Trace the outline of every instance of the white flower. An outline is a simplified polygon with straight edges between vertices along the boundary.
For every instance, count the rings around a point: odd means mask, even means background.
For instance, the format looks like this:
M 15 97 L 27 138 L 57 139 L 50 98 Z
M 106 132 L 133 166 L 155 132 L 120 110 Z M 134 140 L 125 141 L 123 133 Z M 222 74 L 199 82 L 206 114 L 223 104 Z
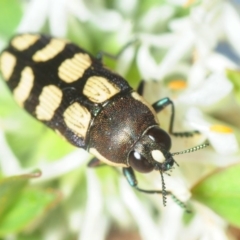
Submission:
M 55 36 L 59 36 L 61 37 L 66 36 L 67 32 L 68 18 L 71 15 L 76 17 L 82 22 L 90 21 L 102 30 L 111 31 L 114 29 L 118 29 L 122 21 L 120 14 L 115 11 L 105 9 L 100 6 L 97 8 L 93 7 L 89 8 L 84 1 L 70 0 L 33 0 L 26 6 L 26 10 L 23 18 L 18 28 L 18 32 L 40 32 L 47 20 L 49 21 L 50 32 Z M 101 21 L 98 20 L 101 19 Z
M 117 62 L 117 69 L 123 74 L 127 73 L 135 57 L 140 74 L 147 83 L 144 92 L 144 96 L 151 104 L 164 96 L 173 99 L 176 111 L 173 131 L 199 130 L 202 134 L 191 138 L 184 138 L 172 137 L 173 146 L 171 152 L 186 150 L 201 143 L 207 139 L 210 143 L 211 147 L 192 153 L 179 155 L 174 158 L 179 163 L 180 168 L 175 167 L 170 176 L 165 176 L 166 187 L 180 200 L 184 202 L 190 198 L 190 187 L 208 171 L 209 165 L 224 166 L 239 160 L 239 130 L 230 124 L 225 123 L 224 119 L 219 120 L 215 118 L 217 112 L 227 117 L 230 107 L 239 114 L 239 106 L 233 106 L 232 92 L 234 88 L 225 75 L 225 69 L 239 67 L 234 58 L 218 49 L 218 43 L 224 41 L 234 49 L 238 58 L 240 54 L 238 29 L 240 25 L 239 14 L 230 1 L 218 0 L 210 1 L 206 0 L 200 1 L 192 6 L 189 14 L 184 14 L 180 19 L 175 15 L 179 6 L 188 5 L 195 1 L 177 0 L 165 1 L 164 5 L 158 2 L 143 13 L 137 11 L 141 3 L 135 0 L 114 1 L 115 8 L 111 10 L 104 6 L 105 2 L 76 0 L 32 0 L 25 6 L 26 10 L 22 20 L 18 28 L 18 32 L 34 32 L 41 31 L 48 22 L 51 35 L 66 37 L 72 16 L 80 21 L 79 25 L 89 23 L 105 34 L 112 33 L 119 43 L 123 45 L 135 38 L 141 42 L 138 48 L 133 44 L 124 51 Z M 78 239 L 105 239 L 113 221 L 123 228 L 137 227 L 142 239 L 182 239 L 186 240 L 199 239 L 227 239 L 225 231 L 226 223 L 206 207 L 194 202 L 195 216 L 189 225 L 185 226 L 182 219 L 184 211 L 168 196 L 167 207 L 163 208 L 161 195 L 139 197 L 122 177 L 114 186 L 115 190 L 119 186 L 119 192 L 112 195 L 108 176 L 92 170 L 86 170 L 87 184 L 87 195 L 84 208 L 80 205 L 65 214 L 69 229 L 49 230 L 44 232 L 46 239 L 50 239 L 57 234 L 63 239 L 67 231 L 76 234 Z M 78 150 L 52 163 L 47 161 L 39 166 L 44 175 L 39 179 L 34 179 L 33 183 L 55 179 L 60 177 L 83 165 L 91 157 L 82 150 Z M 21 167 L 8 146 L 2 133 L 0 140 L 5 149 L 0 154 L 0 160 L 6 158 L 10 159 L 7 164 L 1 161 L 2 169 L 5 175 L 30 170 Z M 146 175 L 137 174 L 140 187 L 160 189 L 162 186 L 159 172 Z M 61 182 L 60 187 L 67 202 L 72 196 L 77 185 L 66 180 Z M 168 130 L 171 108 L 169 107 L 159 113 L 160 126 Z M 101 38 L 98 44 L 103 45 Z M 156 82 L 150 82 L 153 78 Z

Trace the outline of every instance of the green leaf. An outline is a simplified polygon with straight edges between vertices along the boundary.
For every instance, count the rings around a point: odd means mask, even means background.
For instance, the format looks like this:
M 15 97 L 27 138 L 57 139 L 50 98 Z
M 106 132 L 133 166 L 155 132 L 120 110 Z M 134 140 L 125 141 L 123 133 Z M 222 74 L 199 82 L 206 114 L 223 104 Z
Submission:
M 228 69 L 227 71 L 226 69 L 226 72 L 228 79 L 232 82 L 234 87 L 234 91 L 235 97 L 238 103 L 240 104 L 240 71 L 236 70 L 232 70 Z
M 22 11 L 22 7 L 19 0 L 0 0 L 0 32 L 2 37 L 4 37 L 9 38 L 14 32 L 19 23 L 23 13 Z
M 240 164 L 236 164 L 226 168 L 219 169 L 215 171 L 203 179 L 192 188 L 192 194 L 193 198 L 199 201 L 208 206 L 221 216 L 227 221 L 231 224 L 240 227 L 240 183 L 239 179 L 240 173 Z
M 23 189 L 26 185 L 28 181 L 28 179 L 25 174 L 24 176 L 19 176 L 9 177 L 1 180 L 0 183 L 0 219 L 2 219 L 7 210 L 17 201 L 17 198 Z
M 8 211 L 6 216 L 1 220 L 0 229 L 0 236 L 4 236 L 11 233 L 16 233 L 22 230 L 31 224 L 32 224 L 41 217 L 48 214 L 49 210 L 57 204 L 61 198 L 59 193 L 55 192 L 51 190 L 47 190 L 45 191 L 37 189 L 25 189 L 19 198 L 16 204 Z

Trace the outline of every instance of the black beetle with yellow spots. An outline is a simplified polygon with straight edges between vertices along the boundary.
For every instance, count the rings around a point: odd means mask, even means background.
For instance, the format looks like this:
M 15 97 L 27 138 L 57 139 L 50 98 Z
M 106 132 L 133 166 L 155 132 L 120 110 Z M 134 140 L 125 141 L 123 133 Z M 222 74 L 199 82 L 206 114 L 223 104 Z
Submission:
M 142 192 L 149 193 L 163 193 L 163 203 L 165 204 L 165 196 L 172 193 L 166 191 L 163 179 L 163 173 L 171 169 L 176 162 L 172 157 L 178 153 L 170 153 L 171 141 L 170 135 L 160 128 L 156 114 L 170 104 L 172 111 L 170 122 L 169 133 L 178 136 L 190 136 L 196 132 L 173 133 L 174 109 L 173 102 L 168 98 L 161 99 L 150 106 L 141 96 L 143 85 L 139 87 L 137 92 L 132 89 L 124 78 L 104 67 L 100 59 L 94 57 L 83 49 L 68 41 L 39 34 L 19 34 L 12 38 L 8 47 L 1 53 L 0 64 L 2 75 L 13 94 L 13 96 L 17 103 L 37 119 L 41 121 L 74 145 L 85 149 L 96 157 L 88 165 L 94 167 L 103 163 L 123 168 L 124 175 L 131 186 Z M 162 180 L 162 190 L 147 190 L 139 188 L 133 169 L 144 174 L 156 170 L 160 172 Z M 208 145 L 207 143 L 184 151 L 179 153 L 193 152 Z

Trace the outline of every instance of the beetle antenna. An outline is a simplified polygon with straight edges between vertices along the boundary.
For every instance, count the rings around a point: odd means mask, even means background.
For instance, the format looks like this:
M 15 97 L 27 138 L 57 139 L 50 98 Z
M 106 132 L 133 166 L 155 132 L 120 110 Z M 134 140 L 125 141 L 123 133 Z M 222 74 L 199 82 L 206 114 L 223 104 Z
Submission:
M 165 184 L 163 175 L 162 171 L 159 171 L 161 176 L 162 184 L 162 191 L 163 201 L 163 205 L 166 206 L 166 195 L 169 193 L 167 193 Z
M 189 153 L 200 150 L 204 148 L 209 146 L 210 144 L 207 142 L 206 142 L 202 144 L 186 150 L 178 152 L 171 153 L 171 156 L 178 155 L 182 154 Z

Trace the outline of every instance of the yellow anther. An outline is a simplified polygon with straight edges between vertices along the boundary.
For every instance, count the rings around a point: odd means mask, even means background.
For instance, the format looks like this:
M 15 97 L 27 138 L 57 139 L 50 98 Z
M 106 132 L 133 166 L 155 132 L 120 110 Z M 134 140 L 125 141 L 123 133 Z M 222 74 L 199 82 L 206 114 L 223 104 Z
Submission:
M 187 86 L 187 84 L 185 80 L 179 79 L 175 79 L 177 80 L 174 80 L 168 83 L 168 88 L 172 90 L 181 90 L 186 88 Z
M 183 6 L 186 7 L 188 7 L 192 5 L 195 1 L 196 0 L 186 0 L 186 1 Z
M 213 125 L 210 127 L 210 131 L 216 132 L 219 133 L 232 133 L 233 131 L 230 127 L 222 125 Z

